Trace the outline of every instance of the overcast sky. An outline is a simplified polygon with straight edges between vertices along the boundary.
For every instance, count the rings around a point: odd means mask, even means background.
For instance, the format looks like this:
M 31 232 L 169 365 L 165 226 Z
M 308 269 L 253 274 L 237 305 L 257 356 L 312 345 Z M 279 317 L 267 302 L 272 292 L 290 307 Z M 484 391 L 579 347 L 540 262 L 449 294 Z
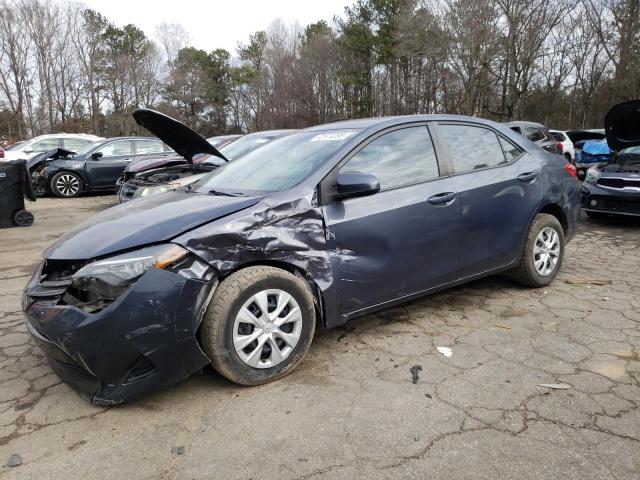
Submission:
M 330 21 L 335 14 L 342 15 L 346 5 L 352 4 L 356 0 L 182 0 L 83 0 L 89 7 L 100 12 L 117 25 L 121 26 L 131 23 L 139 27 L 149 36 L 153 36 L 155 26 L 163 22 L 182 24 L 189 33 L 193 46 L 209 51 L 218 48 L 225 48 L 234 55 L 238 42 L 246 43 L 249 35 L 259 30 L 264 30 L 275 18 L 281 18 L 287 23 L 298 22 L 303 26 L 322 19 Z

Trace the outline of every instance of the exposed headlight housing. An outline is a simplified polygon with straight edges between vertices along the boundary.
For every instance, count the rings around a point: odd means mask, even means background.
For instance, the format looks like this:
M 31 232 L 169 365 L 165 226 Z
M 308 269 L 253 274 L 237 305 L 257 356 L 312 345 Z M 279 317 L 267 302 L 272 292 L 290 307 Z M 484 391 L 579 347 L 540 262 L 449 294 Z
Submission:
M 194 175 L 175 180 L 167 184 L 140 188 L 135 192 L 133 196 L 134 198 L 141 197 L 146 197 L 156 195 L 177 189 L 188 185 L 194 183 L 202 177 L 202 175 Z
M 79 270 L 72 276 L 72 294 L 84 301 L 91 302 L 102 300 L 112 300 L 116 298 L 148 270 L 152 268 L 167 269 L 178 263 L 188 255 L 188 250 L 174 244 L 164 244 L 145 248 L 90 263 Z
M 599 179 L 601 175 L 600 171 L 596 167 L 592 167 L 587 170 L 585 180 L 587 182 L 595 184 Z
M 135 192 L 133 196 L 134 198 L 151 196 L 156 195 L 170 191 L 174 189 L 174 187 L 167 185 L 158 185 L 160 186 L 146 187 L 140 188 Z

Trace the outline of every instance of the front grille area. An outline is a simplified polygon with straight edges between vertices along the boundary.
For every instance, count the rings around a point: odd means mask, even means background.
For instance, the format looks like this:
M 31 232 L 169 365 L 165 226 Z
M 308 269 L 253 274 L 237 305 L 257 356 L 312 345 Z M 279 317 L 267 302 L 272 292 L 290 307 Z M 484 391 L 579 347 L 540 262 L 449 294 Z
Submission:
M 597 185 L 610 188 L 620 189 L 634 187 L 640 189 L 640 178 L 635 179 L 627 178 L 621 178 L 605 177 L 601 178 L 597 181 Z
M 596 197 L 592 196 L 590 201 L 596 200 L 597 204 L 593 205 L 586 203 L 584 206 L 589 209 L 606 211 L 616 213 L 636 214 L 640 215 L 640 198 L 636 201 L 623 200 L 617 199 L 611 199 L 604 197 Z

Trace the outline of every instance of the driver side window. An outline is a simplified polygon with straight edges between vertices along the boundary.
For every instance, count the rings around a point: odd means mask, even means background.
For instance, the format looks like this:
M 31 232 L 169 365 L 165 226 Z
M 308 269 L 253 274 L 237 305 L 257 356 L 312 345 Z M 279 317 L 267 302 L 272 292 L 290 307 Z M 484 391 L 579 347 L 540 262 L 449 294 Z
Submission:
M 414 184 L 437 178 L 439 173 L 435 151 L 428 130 L 426 126 L 415 126 L 392 131 L 381 136 L 370 142 L 356 154 L 341 168 L 341 172 L 357 172 L 375 175 L 378 179 L 382 190 Z
M 119 156 L 130 155 L 132 154 L 132 142 L 129 140 L 123 140 L 110 143 L 97 151 L 102 153 L 104 158 Z

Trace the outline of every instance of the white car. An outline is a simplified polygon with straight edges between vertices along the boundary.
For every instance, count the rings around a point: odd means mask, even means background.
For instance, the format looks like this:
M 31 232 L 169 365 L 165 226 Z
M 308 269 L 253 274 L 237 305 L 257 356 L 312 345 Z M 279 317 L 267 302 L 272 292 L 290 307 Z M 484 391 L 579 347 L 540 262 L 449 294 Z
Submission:
M 36 154 L 52 150 L 56 148 L 63 148 L 74 152 L 90 144 L 105 139 L 94 135 L 84 134 L 62 134 L 50 134 L 38 136 L 32 139 L 22 142 L 14 148 L 9 147 L 4 153 L 4 160 L 13 160 L 24 159 L 28 160 Z
M 550 130 L 550 132 L 555 139 L 562 145 L 562 154 L 572 163 L 575 159 L 575 149 L 573 143 L 567 135 L 566 131 Z

